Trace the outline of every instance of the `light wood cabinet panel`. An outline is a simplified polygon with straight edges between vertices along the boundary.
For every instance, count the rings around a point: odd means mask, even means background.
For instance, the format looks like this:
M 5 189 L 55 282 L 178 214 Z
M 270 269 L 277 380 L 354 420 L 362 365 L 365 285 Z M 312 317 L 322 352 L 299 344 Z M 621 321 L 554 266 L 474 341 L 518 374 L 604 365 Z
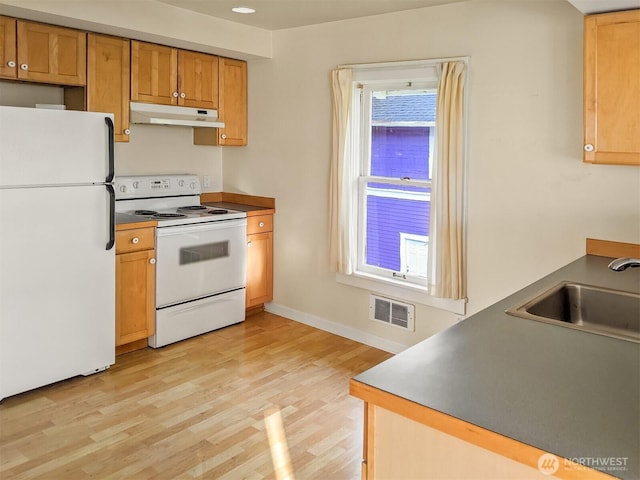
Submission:
M 82 86 L 86 84 L 86 33 L 81 31 L 26 21 L 17 20 L 17 29 L 18 79 L 46 83 Z
M 131 40 L 131 100 L 142 102 L 171 105 L 177 105 L 178 101 L 177 82 L 177 49 L 165 46 Z
M 117 353 L 122 353 L 136 349 L 146 347 L 146 339 L 155 333 L 155 233 L 154 228 L 138 228 L 116 232 L 116 339 Z
M 585 16 L 584 30 L 584 161 L 594 163 L 623 164 L 640 165 L 640 10 Z
M 87 67 L 87 110 L 94 112 L 106 112 L 114 114 L 115 124 L 115 141 L 124 142 L 129 140 L 130 61 L 130 40 L 97 34 L 89 33 L 87 40 L 88 44 Z
M 153 228 L 135 228 L 116 232 L 116 254 L 125 253 L 142 250 L 155 249 L 155 232 Z
M 182 106 L 199 108 L 218 109 L 218 66 L 219 62 L 217 56 L 188 51 L 178 50 L 178 104 Z
M 268 231 L 263 231 L 260 233 L 250 233 L 247 237 L 247 269 L 246 292 L 246 309 L 255 307 L 270 301 L 273 299 L 273 233 L 269 227 Z M 265 224 L 260 229 L 267 230 L 266 225 L 272 226 L 272 215 L 248 217 L 248 232 L 255 231 L 255 228 L 251 228 L 251 220 L 258 219 L 257 222 Z
M 8 17 L 0 16 L 0 78 L 4 78 L 13 79 L 17 78 L 17 56 L 16 47 L 17 23 L 16 19 Z
M 220 92 L 219 119 L 225 123 L 225 127 L 217 130 L 219 145 L 230 146 L 247 146 L 247 65 L 244 61 L 222 58 L 220 62 Z
M 131 40 L 131 100 L 149 103 L 184 106 L 193 108 L 214 109 L 218 108 L 219 95 L 218 84 L 218 56 L 188 51 L 169 47 Z
M 202 128 L 194 128 L 194 145 L 246 146 L 248 142 L 247 113 L 247 63 L 244 61 L 225 58 L 220 58 L 219 65 L 219 99 L 218 118 L 225 123 L 225 127 L 216 129 Z

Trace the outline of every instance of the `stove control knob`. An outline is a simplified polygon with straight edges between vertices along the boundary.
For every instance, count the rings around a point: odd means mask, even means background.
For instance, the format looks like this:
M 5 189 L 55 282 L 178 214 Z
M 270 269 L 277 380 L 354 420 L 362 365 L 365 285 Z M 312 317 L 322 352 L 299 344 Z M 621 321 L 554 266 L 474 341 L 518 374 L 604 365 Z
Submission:
M 139 181 L 134 181 L 133 184 L 133 189 L 135 189 L 139 188 Z
M 127 189 L 127 187 L 125 185 L 121 185 L 119 189 L 122 193 L 126 193 Z
M 189 186 L 190 189 L 194 190 L 196 188 L 196 184 L 195 182 L 191 182 Z
M 185 181 L 183 180 L 179 180 L 178 184 L 180 187 L 184 187 Z

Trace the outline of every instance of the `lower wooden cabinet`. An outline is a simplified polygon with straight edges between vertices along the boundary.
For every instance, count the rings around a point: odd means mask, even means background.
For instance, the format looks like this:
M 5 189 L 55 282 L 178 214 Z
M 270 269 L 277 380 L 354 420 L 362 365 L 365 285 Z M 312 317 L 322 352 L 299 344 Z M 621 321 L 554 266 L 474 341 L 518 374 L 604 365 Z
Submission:
M 246 292 L 246 309 L 254 309 L 273 299 L 273 215 L 259 215 L 247 217 L 247 269 Z
M 154 335 L 155 325 L 155 232 L 153 227 L 149 228 L 136 228 L 116 232 L 116 353 L 123 353 L 147 346 L 147 337 Z

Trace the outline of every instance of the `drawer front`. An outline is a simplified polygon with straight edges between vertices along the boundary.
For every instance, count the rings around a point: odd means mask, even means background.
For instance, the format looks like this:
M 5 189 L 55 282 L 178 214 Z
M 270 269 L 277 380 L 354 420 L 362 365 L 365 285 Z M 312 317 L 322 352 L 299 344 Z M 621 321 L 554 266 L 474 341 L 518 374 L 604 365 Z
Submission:
M 260 215 L 258 216 L 253 216 L 247 217 L 247 235 L 258 233 L 272 231 L 273 229 L 273 215 Z
M 140 228 L 138 229 L 124 230 L 116 232 L 116 254 L 137 251 L 153 249 L 155 248 L 155 228 Z

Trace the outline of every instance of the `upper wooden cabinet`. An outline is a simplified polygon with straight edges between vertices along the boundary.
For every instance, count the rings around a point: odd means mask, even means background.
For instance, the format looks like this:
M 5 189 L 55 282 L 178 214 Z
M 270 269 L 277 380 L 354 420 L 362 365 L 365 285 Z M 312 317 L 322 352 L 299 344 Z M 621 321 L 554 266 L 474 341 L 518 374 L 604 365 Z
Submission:
M 247 63 L 243 61 L 225 58 L 221 58 L 219 71 L 220 89 L 219 119 L 225 123 L 225 127 L 217 130 L 219 145 L 236 146 L 242 146 L 247 145 Z
M 178 100 L 177 83 L 177 50 L 170 47 L 131 40 L 131 100 L 142 102 L 172 105 L 177 105 Z
M 17 20 L 17 65 L 15 69 L 16 75 L 9 78 L 45 83 L 67 85 L 86 85 L 86 33 L 81 31 L 21 20 Z M 10 24 L 13 19 L 4 20 L 5 28 L 5 43 L 7 43 L 7 35 L 11 28 Z
M 194 128 L 194 145 L 247 146 L 247 63 L 244 61 L 225 58 L 220 58 L 219 65 L 219 99 L 218 118 L 225 123 L 225 127 L 216 129 L 202 128 Z
M 628 11 L 585 16 L 584 29 L 584 162 L 595 163 L 633 165 L 640 165 L 640 10 Z
M 129 140 L 130 57 L 130 40 L 97 34 L 89 33 L 88 38 L 86 105 L 88 111 L 113 113 L 115 121 L 115 140 L 120 142 Z
M 131 100 L 141 102 L 213 109 L 218 108 L 218 56 L 182 50 L 165 46 L 136 41 L 131 41 Z
M 217 109 L 219 104 L 219 85 L 218 78 L 219 60 L 217 56 L 189 51 L 182 50 L 178 50 L 178 105 L 189 107 L 193 107 L 211 109 Z
M 13 79 L 17 78 L 17 56 L 16 47 L 17 19 L 1 16 L 0 17 L 0 78 L 6 78 Z

